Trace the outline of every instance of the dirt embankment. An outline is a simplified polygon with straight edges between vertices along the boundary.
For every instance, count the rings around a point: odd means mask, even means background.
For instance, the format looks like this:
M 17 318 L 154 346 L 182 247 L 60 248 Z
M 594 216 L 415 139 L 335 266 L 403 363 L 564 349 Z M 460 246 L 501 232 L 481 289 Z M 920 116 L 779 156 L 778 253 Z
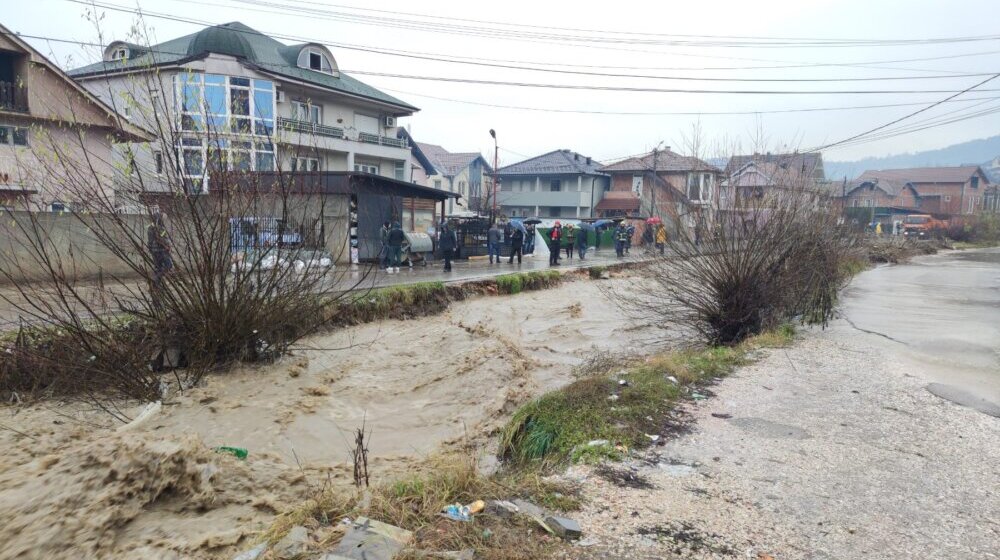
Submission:
M 350 476 L 347 440 L 351 431 L 363 424 L 372 432 L 371 457 L 376 478 L 404 472 L 444 446 L 483 440 L 501 425 L 515 406 L 572 378 L 573 368 L 592 352 L 648 352 L 653 333 L 633 328 L 593 282 L 580 281 L 544 291 L 455 302 L 442 314 L 417 321 L 387 321 L 354 327 L 306 340 L 295 355 L 269 367 L 244 368 L 208 379 L 206 383 L 165 403 L 161 413 L 133 432 L 117 433 L 104 414 L 80 405 L 45 404 L 0 410 L 0 423 L 22 433 L 0 429 L 0 473 L 0 558 L 59 558 L 75 553 L 102 558 L 212 558 L 229 556 L 268 524 L 273 515 L 316 493 L 325 484 L 345 484 Z M 209 450 L 219 444 L 249 448 L 247 462 Z

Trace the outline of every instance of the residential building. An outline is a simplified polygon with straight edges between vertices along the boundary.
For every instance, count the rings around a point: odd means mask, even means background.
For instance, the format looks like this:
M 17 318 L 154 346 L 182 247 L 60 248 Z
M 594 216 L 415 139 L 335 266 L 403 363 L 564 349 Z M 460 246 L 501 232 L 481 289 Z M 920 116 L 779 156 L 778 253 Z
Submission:
M 414 163 L 412 180 L 424 185 L 457 194 L 460 198 L 450 200 L 448 212 L 452 214 L 471 211 L 488 212 L 489 205 L 486 201 L 492 191 L 492 178 L 493 168 L 479 152 L 469 152 L 453 153 L 438 145 L 414 141 L 407 130 L 401 129 L 398 135 L 410 144 Z
M 856 179 L 843 185 L 841 194 L 846 208 L 864 208 L 885 209 L 889 208 L 948 216 L 973 214 L 983 210 L 988 193 L 994 192 L 985 174 L 978 165 L 957 167 L 938 167 L 866 171 Z
M 110 187 L 115 170 L 112 144 L 121 141 L 140 141 L 149 139 L 148 133 L 122 120 L 109 106 L 75 82 L 54 64 L 14 33 L 0 25 L 0 207 L 9 208 L 62 210 L 72 205 L 81 205 L 92 191 Z
M 668 147 L 643 156 L 631 158 L 599 168 L 601 172 L 609 174 L 611 178 L 611 191 L 606 199 L 597 205 L 597 209 L 602 216 L 638 215 L 645 216 L 658 216 L 666 220 L 673 219 L 692 228 L 699 220 L 711 222 L 718 207 L 718 188 L 724 172 L 699 158 L 677 154 Z
M 212 182 L 208 172 L 210 158 L 218 157 L 227 169 L 265 172 L 275 170 L 298 172 L 351 171 L 404 180 L 410 167 L 410 151 L 406 141 L 396 137 L 396 119 L 413 114 L 418 109 L 341 72 L 332 51 L 318 43 L 286 45 L 239 22 L 231 22 L 151 46 L 114 41 L 106 49 L 102 61 L 69 72 L 79 83 L 130 117 L 135 122 L 163 132 L 158 141 L 146 146 L 134 146 L 136 164 L 159 174 L 170 174 L 168 167 L 176 167 L 190 192 L 211 192 Z M 155 192 L 157 186 L 143 186 Z
M 725 178 L 719 190 L 719 210 L 730 210 L 753 204 L 759 204 L 760 200 L 793 192 L 811 193 L 817 195 L 825 195 L 828 190 L 823 168 L 822 155 L 818 153 L 768 154 L 739 155 L 730 158 L 725 169 Z
M 565 149 L 560 149 L 503 167 L 498 170 L 500 185 L 498 200 L 502 213 L 511 217 L 572 218 L 596 217 L 595 209 L 610 187 L 610 178 L 599 171 L 601 165 L 590 157 Z

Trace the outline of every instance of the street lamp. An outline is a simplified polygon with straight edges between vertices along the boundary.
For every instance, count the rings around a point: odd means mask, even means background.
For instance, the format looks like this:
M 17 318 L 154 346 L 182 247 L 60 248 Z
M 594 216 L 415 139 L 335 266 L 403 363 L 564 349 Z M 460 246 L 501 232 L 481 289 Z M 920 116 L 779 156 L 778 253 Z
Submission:
M 494 129 L 490 129 L 489 132 L 494 141 L 495 148 L 494 153 L 493 180 L 494 178 L 493 187 L 493 200 L 491 216 L 491 222 L 495 222 L 496 218 L 496 214 L 497 196 L 496 192 L 498 188 L 498 147 L 496 133 Z

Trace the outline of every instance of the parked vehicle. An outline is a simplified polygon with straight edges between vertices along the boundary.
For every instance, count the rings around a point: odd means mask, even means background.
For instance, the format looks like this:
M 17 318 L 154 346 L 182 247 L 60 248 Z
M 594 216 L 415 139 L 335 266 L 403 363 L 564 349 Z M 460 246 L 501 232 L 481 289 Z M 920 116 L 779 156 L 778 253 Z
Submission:
M 930 215 L 926 214 L 910 214 L 905 217 L 903 221 L 903 234 L 906 236 L 921 239 L 927 239 L 933 230 L 942 229 L 947 228 L 947 223 L 934 218 Z

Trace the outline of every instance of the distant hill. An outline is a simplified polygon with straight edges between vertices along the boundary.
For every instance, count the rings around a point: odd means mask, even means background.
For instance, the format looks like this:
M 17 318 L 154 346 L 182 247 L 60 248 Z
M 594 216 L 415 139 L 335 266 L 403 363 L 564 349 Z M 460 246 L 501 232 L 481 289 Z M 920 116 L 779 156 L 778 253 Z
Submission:
M 919 167 L 942 166 L 955 166 L 974 163 L 982 166 L 1000 155 L 1000 134 L 993 137 L 956 144 L 941 149 L 876 158 L 867 158 L 855 161 L 837 161 L 823 160 L 827 179 L 836 181 L 846 177 L 850 180 L 856 177 L 866 170 L 874 170 Z M 1000 180 L 1000 169 L 988 169 L 984 168 L 993 183 Z

